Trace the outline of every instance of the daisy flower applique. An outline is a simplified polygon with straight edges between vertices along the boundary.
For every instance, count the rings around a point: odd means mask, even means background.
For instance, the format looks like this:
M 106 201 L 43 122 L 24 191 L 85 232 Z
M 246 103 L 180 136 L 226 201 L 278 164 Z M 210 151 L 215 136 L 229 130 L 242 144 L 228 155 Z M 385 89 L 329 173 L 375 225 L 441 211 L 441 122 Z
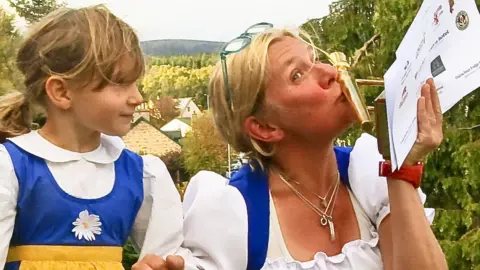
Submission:
M 75 226 L 72 231 L 75 233 L 75 237 L 80 240 L 84 239 L 88 241 L 92 241 L 95 240 L 95 234 L 100 236 L 101 232 L 101 224 L 99 216 L 93 214 L 89 214 L 88 210 L 83 210 L 85 211 L 80 212 L 78 217 L 75 222 L 71 223 Z

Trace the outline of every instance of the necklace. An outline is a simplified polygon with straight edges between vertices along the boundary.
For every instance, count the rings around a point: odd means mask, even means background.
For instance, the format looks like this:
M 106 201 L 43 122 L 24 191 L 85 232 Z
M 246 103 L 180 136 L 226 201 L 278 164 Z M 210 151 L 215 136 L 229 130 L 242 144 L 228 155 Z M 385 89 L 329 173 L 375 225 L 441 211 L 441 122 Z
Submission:
M 332 188 L 335 184 L 337 182 L 333 181 L 332 181 L 329 188 L 323 197 L 314 192 L 307 188 L 303 185 L 297 181 L 294 181 L 290 180 L 290 182 L 292 182 L 299 186 L 304 187 L 302 188 L 306 190 L 310 193 L 316 197 L 320 199 L 321 202 L 326 209 L 327 205 L 327 202 L 326 202 L 328 194 L 329 194 Z
M 299 198 L 317 214 L 320 216 L 320 225 L 325 226 L 328 224 L 330 232 L 330 239 L 332 242 L 335 241 L 336 237 L 333 220 L 333 212 L 335 205 L 336 200 L 338 193 L 340 181 L 339 180 L 339 173 L 337 174 L 337 178 L 335 186 L 332 194 L 326 207 L 325 211 L 323 211 L 310 201 L 300 192 L 287 180 L 283 176 L 281 173 L 277 172 L 280 178 Z M 333 199 L 333 204 L 331 203 Z M 330 212 L 330 214 L 327 213 Z

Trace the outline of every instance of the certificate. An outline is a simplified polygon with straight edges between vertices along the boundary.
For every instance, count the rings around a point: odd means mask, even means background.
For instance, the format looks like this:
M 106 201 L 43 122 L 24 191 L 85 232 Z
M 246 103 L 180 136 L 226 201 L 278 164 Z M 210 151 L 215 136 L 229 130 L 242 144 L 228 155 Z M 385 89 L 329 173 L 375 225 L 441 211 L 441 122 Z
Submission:
M 465 96 L 480 86 L 480 29 L 480 16 L 474 0 L 425 0 L 412 24 L 396 52 L 397 59 L 384 76 L 386 96 L 391 158 L 394 170 L 401 166 L 412 147 L 417 137 L 417 103 L 421 93 L 421 87 L 428 78 L 433 78 L 438 90 L 442 113 L 447 111 Z

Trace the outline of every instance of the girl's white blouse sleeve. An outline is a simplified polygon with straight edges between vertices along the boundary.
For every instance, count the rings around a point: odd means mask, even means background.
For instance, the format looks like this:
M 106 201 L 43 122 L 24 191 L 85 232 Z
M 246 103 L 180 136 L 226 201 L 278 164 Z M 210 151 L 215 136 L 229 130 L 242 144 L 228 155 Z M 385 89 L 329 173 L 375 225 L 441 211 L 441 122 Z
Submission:
M 192 178 L 186 191 L 184 198 L 184 247 L 189 249 L 196 260 L 196 264 L 208 270 L 223 269 L 235 270 L 238 269 L 246 269 L 247 263 L 248 220 L 246 206 L 243 197 L 236 188 L 228 185 L 228 180 L 213 172 L 201 171 Z
M 379 162 L 384 158 L 378 153 L 377 138 L 365 133 L 357 140 L 353 149 L 350 155 L 349 172 L 349 178 L 351 189 L 362 208 L 374 224 L 378 230 L 380 225 L 383 220 L 390 212 L 390 202 L 389 202 L 387 181 L 385 177 L 378 176 L 378 170 Z M 433 208 L 425 208 L 425 214 L 431 225 L 435 212 Z M 418 193 L 422 203 L 425 203 L 426 196 L 420 188 L 418 188 Z
M 13 232 L 16 213 L 16 208 L 18 189 L 18 184 L 10 157 L 4 146 L 0 144 L 0 236 L 0 268 L 2 268 L 5 264 L 8 252 L 9 245 Z
M 183 240 L 183 234 L 182 230 L 183 226 L 182 206 L 180 196 L 167 169 L 165 164 L 157 157 L 148 155 L 143 157 L 144 165 L 144 184 L 144 200 L 135 220 L 131 236 L 136 247 L 141 247 L 141 252 L 140 257 L 150 253 L 162 255 L 181 253 L 180 247 Z

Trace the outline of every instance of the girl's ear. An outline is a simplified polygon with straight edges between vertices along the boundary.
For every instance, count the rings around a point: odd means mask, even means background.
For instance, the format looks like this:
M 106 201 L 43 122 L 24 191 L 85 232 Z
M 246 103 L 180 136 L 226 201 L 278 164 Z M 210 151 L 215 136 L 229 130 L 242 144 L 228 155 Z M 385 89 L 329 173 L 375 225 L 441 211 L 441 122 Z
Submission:
M 46 94 L 48 98 L 54 105 L 63 110 L 68 110 L 71 106 L 71 98 L 70 91 L 65 80 L 57 76 L 51 76 L 46 80 L 45 86 Z

